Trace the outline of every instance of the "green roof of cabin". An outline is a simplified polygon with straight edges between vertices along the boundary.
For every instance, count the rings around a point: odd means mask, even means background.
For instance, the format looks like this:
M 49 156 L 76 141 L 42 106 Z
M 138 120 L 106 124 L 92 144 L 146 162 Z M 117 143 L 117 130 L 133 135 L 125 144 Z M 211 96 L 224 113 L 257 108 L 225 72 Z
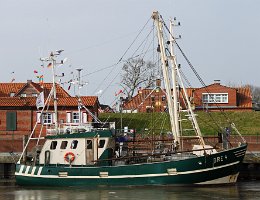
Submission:
M 100 138 L 101 137 L 110 137 L 112 136 L 112 132 L 109 130 L 104 130 L 100 131 L 86 132 L 81 133 L 65 134 L 58 135 L 46 136 L 46 139 L 52 139 L 69 138 L 92 138 L 97 137 L 98 134 Z

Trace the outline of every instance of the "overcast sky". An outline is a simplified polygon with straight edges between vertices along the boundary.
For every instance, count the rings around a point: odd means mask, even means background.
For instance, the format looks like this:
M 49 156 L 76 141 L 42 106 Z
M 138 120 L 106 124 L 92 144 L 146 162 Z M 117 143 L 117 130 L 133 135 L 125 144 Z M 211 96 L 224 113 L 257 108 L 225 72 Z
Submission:
M 72 76 L 71 72 L 78 68 L 83 68 L 83 80 L 89 83 L 83 88 L 82 95 L 94 95 L 102 89 L 103 93 L 100 99 L 101 103 L 111 104 L 115 98 L 114 93 L 120 89 L 120 66 L 103 70 L 98 73 L 91 73 L 117 63 L 120 58 L 149 18 L 154 10 L 158 10 L 164 18 L 177 17 L 182 26 L 178 28 L 178 34 L 182 34 L 182 38 L 179 42 L 192 63 L 196 68 L 206 84 L 210 84 L 216 79 L 220 79 L 223 85 L 242 85 L 249 84 L 260 86 L 259 70 L 260 52 L 260 0 L 254 0 L 130 0 L 24 0 L 0 0 L 0 55 L 1 65 L 0 82 L 10 82 L 14 77 L 16 82 L 26 82 L 29 78 L 38 83 L 37 75 L 44 74 L 44 82 L 51 82 L 49 69 L 41 67 L 40 57 L 47 56 L 51 50 L 61 49 L 65 50 L 60 58 L 68 57 L 68 62 L 63 66 L 58 68 L 58 72 L 66 74 L 62 81 L 68 81 Z M 34 74 L 34 70 L 38 70 L 38 74 Z

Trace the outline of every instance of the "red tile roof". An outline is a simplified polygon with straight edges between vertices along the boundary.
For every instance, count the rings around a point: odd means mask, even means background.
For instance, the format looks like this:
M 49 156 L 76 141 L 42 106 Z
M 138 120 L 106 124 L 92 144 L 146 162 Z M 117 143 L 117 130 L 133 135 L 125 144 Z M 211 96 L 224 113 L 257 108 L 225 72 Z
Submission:
M 56 89 L 57 97 L 70 97 L 70 95 L 58 84 L 56 84 Z M 51 91 L 53 84 L 51 83 L 45 83 L 43 84 L 44 92 L 45 94 L 49 94 L 50 90 Z
M 11 92 L 16 93 L 22 89 L 26 83 L 0 83 L 0 93 L 1 97 L 5 97 L 3 96 L 9 97 Z
M 66 97 L 64 98 L 58 98 L 58 106 L 77 106 L 78 104 L 78 98 L 76 97 Z M 83 96 L 79 99 L 81 99 L 83 105 L 86 106 L 94 106 L 95 104 L 99 104 L 98 99 L 98 97 L 96 96 Z
M 251 90 L 249 86 L 244 87 L 236 88 L 237 89 L 238 101 L 238 107 L 241 108 L 247 108 L 252 109 L 252 99 Z
M 31 83 L 0 83 L 0 97 L 10 97 L 10 93 L 15 93 L 15 96 L 19 96 L 20 92 L 24 89 L 29 85 L 30 85 L 35 88 L 38 92 L 40 92 L 44 89 L 45 96 L 48 96 L 49 92 L 50 92 L 52 87 L 52 83 L 44 83 L 43 85 L 43 89 L 39 83 L 29 82 Z M 56 84 L 56 89 L 57 97 L 70 97 L 70 96 L 60 85 Z
M 23 107 L 25 106 L 36 107 L 36 97 L 0 97 L 0 107 Z M 60 97 L 62 98 L 58 98 L 58 106 L 64 106 L 73 107 L 78 106 L 78 98 L 76 97 Z M 97 96 L 83 96 L 82 98 L 81 96 L 82 103 L 87 107 L 93 106 L 97 104 L 99 104 Z M 53 106 L 53 102 L 51 101 L 49 105 L 52 106 Z

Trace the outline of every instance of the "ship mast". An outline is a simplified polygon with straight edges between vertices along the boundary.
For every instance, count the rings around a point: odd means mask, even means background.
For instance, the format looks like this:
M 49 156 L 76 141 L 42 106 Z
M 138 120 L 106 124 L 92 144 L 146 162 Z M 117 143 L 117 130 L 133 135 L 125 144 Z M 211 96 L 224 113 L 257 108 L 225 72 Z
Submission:
M 78 71 L 78 76 L 77 80 L 78 88 L 78 106 L 79 120 L 79 124 L 82 124 L 82 117 L 81 108 L 82 102 L 81 104 L 81 100 L 80 96 L 81 98 L 80 90 L 82 86 L 80 78 L 81 74 L 80 76 L 82 70 L 84 69 L 79 68 L 75 69 Z
M 157 34 L 159 42 L 160 52 L 161 59 L 162 65 L 162 69 L 165 86 L 168 106 L 169 114 L 170 115 L 171 129 L 174 136 L 174 139 L 179 142 L 179 138 L 176 131 L 175 121 L 174 117 L 174 111 L 172 97 L 170 83 L 170 79 L 168 65 L 168 61 L 166 56 L 164 44 L 162 34 L 163 36 L 163 27 L 161 22 L 159 18 L 159 13 L 157 12 L 153 12 L 152 18 L 154 19 L 157 27 Z
M 64 50 L 56 50 L 55 52 L 51 52 L 49 57 L 41 58 L 40 59 L 41 61 L 50 62 L 47 66 L 52 68 L 52 84 L 53 84 L 52 88 L 52 92 L 54 104 L 54 120 L 53 118 L 56 133 L 58 133 L 58 120 L 57 116 L 58 116 L 57 106 L 57 102 L 56 85 L 56 68 L 57 64 L 62 65 L 66 60 L 66 58 L 59 63 L 57 63 L 57 59 L 56 61 L 57 56 L 61 54 Z
M 177 77 L 176 70 L 177 72 L 177 64 L 176 57 L 174 53 L 174 49 L 173 44 L 175 39 L 173 35 L 173 27 L 174 25 L 172 20 L 170 20 L 170 50 L 171 54 L 170 59 L 172 66 L 172 78 L 173 96 L 173 100 L 174 116 L 174 120 L 177 137 L 177 141 L 178 141 L 180 145 L 180 137 L 179 114 L 178 96 L 177 91 L 178 86 Z
M 58 126 L 57 111 L 57 101 L 56 86 L 56 77 L 55 72 L 56 64 L 56 60 L 54 56 L 54 54 L 52 51 L 50 55 L 50 59 L 52 62 L 52 72 L 53 76 L 52 80 L 53 86 L 53 92 L 54 108 L 54 119 L 55 129 L 57 133 L 58 131 Z
M 172 68 L 172 75 L 171 80 L 172 78 L 173 95 L 171 95 L 171 88 L 169 75 L 169 71 L 168 60 L 166 56 L 164 44 L 163 39 L 163 29 L 162 31 L 163 24 L 157 11 L 153 13 L 152 18 L 154 19 L 157 27 L 157 31 L 160 48 L 160 52 L 161 58 L 164 81 L 167 95 L 167 99 L 172 130 L 176 141 L 177 140 L 180 144 L 180 136 L 179 117 L 179 113 L 177 87 L 178 87 L 177 82 L 177 76 L 179 79 L 180 85 L 183 89 L 184 97 L 186 101 L 187 105 L 187 109 L 188 113 L 191 118 L 193 127 L 201 145 L 202 145 L 204 149 L 205 143 L 203 138 L 192 108 L 188 95 L 186 88 L 184 86 L 179 70 L 177 66 L 176 58 L 174 53 L 173 44 L 176 41 L 172 33 L 172 29 L 173 24 L 171 22 L 170 35 L 170 42 L 171 46 L 170 53 L 170 57 Z

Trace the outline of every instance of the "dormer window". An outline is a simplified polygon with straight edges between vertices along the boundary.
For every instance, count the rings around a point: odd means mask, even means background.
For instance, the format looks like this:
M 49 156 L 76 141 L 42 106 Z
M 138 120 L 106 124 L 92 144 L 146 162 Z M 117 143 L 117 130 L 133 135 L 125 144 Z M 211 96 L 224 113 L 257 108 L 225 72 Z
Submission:
M 26 97 L 26 95 L 27 94 L 23 93 L 19 96 L 24 97 Z
M 203 104 L 204 103 L 228 103 L 228 93 L 206 93 L 204 94 L 203 92 L 202 97 Z
M 12 91 L 10 94 L 10 97 L 14 97 L 15 95 L 14 91 L 13 93 Z
M 32 97 L 37 97 L 38 95 L 39 94 L 33 93 L 32 92 Z

